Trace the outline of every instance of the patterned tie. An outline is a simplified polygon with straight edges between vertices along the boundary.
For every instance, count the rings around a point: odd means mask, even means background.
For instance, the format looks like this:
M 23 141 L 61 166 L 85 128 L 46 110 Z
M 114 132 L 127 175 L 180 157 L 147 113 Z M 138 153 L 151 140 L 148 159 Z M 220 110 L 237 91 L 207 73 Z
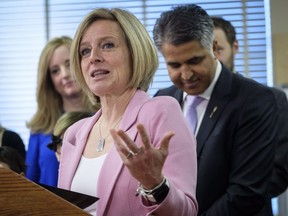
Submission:
M 199 96 L 192 96 L 188 95 L 187 98 L 188 110 L 187 108 L 186 118 L 190 126 L 193 133 L 195 133 L 197 124 L 197 114 L 196 107 L 205 99 Z

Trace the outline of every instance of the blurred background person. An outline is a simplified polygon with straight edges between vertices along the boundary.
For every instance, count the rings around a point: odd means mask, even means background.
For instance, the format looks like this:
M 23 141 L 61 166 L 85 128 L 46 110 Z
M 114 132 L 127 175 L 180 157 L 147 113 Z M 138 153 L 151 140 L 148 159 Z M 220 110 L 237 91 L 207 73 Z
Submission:
M 197 173 L 195 138 L 189 130 L 177 101 L 170 97 L 160 97 L 151 99 L 146 91 L 151 83 L 158 65 L 158 57 L 156 48 L 146 29 L 134 15 L 127 11 L 119 9 L 109 9 L 99 8 L 89 13 L 80 24 L 75 35 L 71 48 L 71 68 L 81 86 L 87 93 L 92 102 L 100 101 L 101 109 L 92 117 L 81 120 L 69 127 L 64 136 L 61 155 L 58 187 L 101 198 L 96 202 L 96 207 L 86 210 L 93 214 L 110 216 L 119 215 L 163 215 L 192 216 L 197 214 L 197 202 L 195 198 L 195 193 Z
M 236 38 L 236 32 L 234 27 L 230 22 L 219 17 L 211 17 L 213 21 L 214 27 L 214 36 L 218 46 L 217 50 L 218 58 L 230 71 L 235 72 L 236 72 L 235 69 L 234 65 L 235 55 L 238 53 L 239 49 L 239 44 L 237 39 Z
M 80 112 L 68 112 L 63 114 L 57 121 L 54 128 L 53 133 L 51 140 L 51 144 L 50 142 L 47 146 L 50 150 L 54 151 L 58 161 L 60 161 L 61 152 L 62 144 L 63 137 L 66 130 L 73 124 L 81 119 L 89 117 L 93 115 L 93 113 L 89 112 L 84 112 L 78 111 Z
M 64 36 L 51 39 L 44 48 L 41 54 L 38 67 L 37 94 L 37 108 L 36 112 L 32 118 L 27 124 L 27 126 L 31 131 L 26 158 L 27 171 L 26 174 L 27 178 L 37 183 L 40 183 L 57 187 L 58 172 L 59 164 L 53 151 L 51 151 L 47 148 L 47 144 L 51 142 L 51 135 L 57 120 L 64 112 L 79 111 L 91 111 L 94 109 L 86 96 L 82 91 L 79 86 L 71 76 L 70 69 L 70 65 L 69 52 L 72 39 L 68 37 Z
M 26 153 L 25 146 L 22 139 L 21 138 L 18 133 L 14 132 L 15 131 L 8 130 L 2 126 L 0 124 L 0 147 L 3 146 L 8 146 L 13 148 L 16 149 L 23 158 L 24 159 L 25 159 Z
M 287 189 L 288 185 L 288 104 L 287 99 L 285 93 L 279 89 L 275 88 L 271 88 L 275 96 L 277 102 L 278 112 L 277 110 L 278 118 L 278 130 L 277 132 L 278 142 L 274 144 L 276 148 L 275 153 L 275 157 L 273 171 L 271 180 L 271 184 L 269 190 L 271 197 L 277 197 Z M 239 44 L 238 43 L 236 31 L 234 27 L 231 22 L 221 17 L 211 17 L 213 21 L 214 25 L 214 33 L 215 39 L 218 44 L 218 58 L 230 71 L 237 72 L 235 69 L 234 64 L 235 55 L 238 53 Z
M 25 165 L 25 160 L 15 148 L 8 146 L 0 146 L 0 167 L 4 167 L 8 169 L 10 169 L 15 172 L 22 175 L 25 175 L 26 166 Z

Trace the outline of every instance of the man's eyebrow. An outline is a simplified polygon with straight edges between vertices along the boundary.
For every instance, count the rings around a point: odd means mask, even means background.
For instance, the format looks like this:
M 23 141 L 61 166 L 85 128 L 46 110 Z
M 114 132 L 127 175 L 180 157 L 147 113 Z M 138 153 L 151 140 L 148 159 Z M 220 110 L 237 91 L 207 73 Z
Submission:
M 195 56 L 191 58 L 184 62 L 188 62 L 201 59 L 205 58 L 205 55 L 198 55 L 200 56 Z
M 173 64 L 178 62 L 175 61 L 167 61 L 167 63 L 172 63 Z
M 189 63 L 189 62 L 205 58 L 205 56 L 203 55 L 196 55 L 198 56 L 194 56 L 186 60 L 184 63 Z M 171 61 L 167 61 L 166 64 L 168 65 L 183 64 L 181 62 Z
M 165 63 L 167 63 L 169 65 L 181 64 L 179 62 L 169 61 Z

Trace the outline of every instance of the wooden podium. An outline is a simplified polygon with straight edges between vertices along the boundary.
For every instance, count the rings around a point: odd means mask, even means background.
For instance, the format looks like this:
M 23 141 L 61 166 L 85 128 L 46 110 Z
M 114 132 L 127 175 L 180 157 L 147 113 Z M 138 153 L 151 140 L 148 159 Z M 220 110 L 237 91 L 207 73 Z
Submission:
M 90 215 L 81 209 L 58 196 L 27 179 L 25 177 L 5 168 L 0 168 L 0 215 L 19 216 L 23 215 L 32 216 L 41 216 L 45 215 L 50 216 L 61 215 Z

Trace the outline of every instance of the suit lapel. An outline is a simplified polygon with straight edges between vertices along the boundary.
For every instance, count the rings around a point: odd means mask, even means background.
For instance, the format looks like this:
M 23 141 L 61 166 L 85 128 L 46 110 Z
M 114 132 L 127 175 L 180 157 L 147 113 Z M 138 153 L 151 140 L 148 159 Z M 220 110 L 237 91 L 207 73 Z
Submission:
M 175 87 L 175 91 L 173 97 L 178 101 L 182 108 L 183 102 L 183 91 L 178 89 L 174 86 Z
M 88 120 L 84 125 L 85 129 L 83 128 L 79 129 L 79 133 L 76 134 L 77 143 L 78 143 L 75 147 L 75 149 L 72 154 L 71 156 L 71 160 L 69 162 L 70 164 L 66 166 L 67 174 L 67 182 L 69 183 L 68 188 L 71 189 L 71 187 L 72 181 L 79 163 L 81 159 L 85 146 L 86 142 L 87 142 L 88 136 L 92 128 L 100 116 L 101 114 L 101 110 L 95 114 L 88 123 Z
M 233 74 L 223 67 L 222 66 L 222 70 L 218 80 L 215 86 L 210 99 L 206 110 L 202 121 L 196 138 L 197 138 L 197 152 L 198 158 L 201 153 L 201 151 L 202 151 L 206 141 L 212 132 L 220 118 L 223 111 L 229 100 L 231 92 L 232 78 Z
M 97 187 L 98 195 L 100 199 L 97 203 L 97 215 L 104 215 L 107 207 L 109 207 L 108 203 L 110 198 L 113 194 L 113 189 L 117 183 L 120 174 L 124 166 L 123 162 L 114 145 L 113 144 L 105 160 L 100 173 L 98 182 L 99 182 Z M 149 100 L 149 96 L 145 93 L 141 91 L 137 91 L 129 103 L 126 110 L 120 123 L 119 129 L 121 129 L 125 131 L 131 139 L 135 141 L 138 133 L 136 127 L 132 127 L 137 123 L 137 117 L 139 112 L 145 101 Z

